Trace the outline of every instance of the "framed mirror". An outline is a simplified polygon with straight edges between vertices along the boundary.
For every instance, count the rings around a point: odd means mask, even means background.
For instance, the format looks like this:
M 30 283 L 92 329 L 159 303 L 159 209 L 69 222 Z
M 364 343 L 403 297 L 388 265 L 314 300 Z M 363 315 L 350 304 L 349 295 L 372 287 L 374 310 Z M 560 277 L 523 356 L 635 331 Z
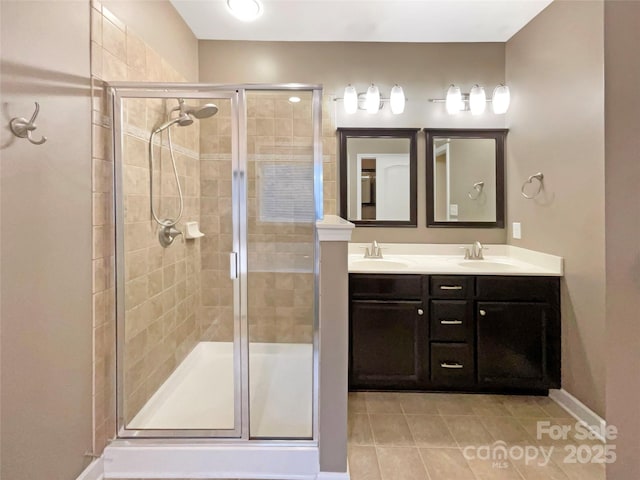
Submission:
M 417 227 L 417 133 L 419 129 L 397 129 L 339 128 L 340 156 L 340 216 L 359 226 L 384 226 Z
M 427 227 L 443 227 L 504 228 L 504 164 L 506 129 L 477 130 L 425 129 L 426 136 L 427 196 Z

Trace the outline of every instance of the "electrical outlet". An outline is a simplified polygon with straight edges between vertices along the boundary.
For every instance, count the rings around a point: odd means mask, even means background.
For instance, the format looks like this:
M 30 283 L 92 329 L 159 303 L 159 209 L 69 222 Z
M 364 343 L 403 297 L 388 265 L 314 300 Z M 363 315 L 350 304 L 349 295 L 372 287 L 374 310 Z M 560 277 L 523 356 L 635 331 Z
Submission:
M 450 216 L 458 216 L 458 205 L 456 204 L 450 204 Z
M 513 239 L 521 239 L 521 223 L 519 222 L 513 222 L 512 225 L 512 235 Z

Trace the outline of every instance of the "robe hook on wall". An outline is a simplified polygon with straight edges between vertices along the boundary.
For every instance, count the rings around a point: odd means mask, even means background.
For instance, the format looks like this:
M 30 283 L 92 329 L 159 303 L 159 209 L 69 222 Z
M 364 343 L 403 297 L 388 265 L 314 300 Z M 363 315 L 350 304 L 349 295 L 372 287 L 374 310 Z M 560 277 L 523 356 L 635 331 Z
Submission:
M 47 137 L 43 136 L 40 140 L 34 140 L 32 137 L 32 132 L 36 130 L 37 126 L 35 125 L 35 121 L 39 113 L 40 108 L 38 102 L 35 102 L 35 110 L 30 120 L 27 120 L 22 117 L 16 117 L 11 119 L 10 124 L 10 128 L 13 134 L 20 138 L 27 138 L 32 144 L 41 145 L 47 141 Z

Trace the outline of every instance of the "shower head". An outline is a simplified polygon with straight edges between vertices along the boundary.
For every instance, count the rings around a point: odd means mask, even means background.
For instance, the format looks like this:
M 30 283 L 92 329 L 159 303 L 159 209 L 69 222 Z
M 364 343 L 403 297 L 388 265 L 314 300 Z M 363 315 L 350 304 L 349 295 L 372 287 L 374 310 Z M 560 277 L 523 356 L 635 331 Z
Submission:
M 192 106 L 185 104 L 184 99 L 178 99 L 179 106 L 171 110 L 170 116 L 172 112 L 178 111 L 179 115 L 177 118 L 169 119 L 154 130 L 155 134 L 159 133 L 172 125 L 177 124 L 180 126 L 188 126 L 194 123 L 194 118 L 199 119 L 203 119 L 211 117 L 218 112 L 218 108 L 215 104 L 209 103 L 199 107 Z
M 187 106 L 186 114 L 187 113 L 198 119 L 203 119 L 211 117 L 218 112 L 218 108 L 215 104 L 209 103 L 197 108 Z

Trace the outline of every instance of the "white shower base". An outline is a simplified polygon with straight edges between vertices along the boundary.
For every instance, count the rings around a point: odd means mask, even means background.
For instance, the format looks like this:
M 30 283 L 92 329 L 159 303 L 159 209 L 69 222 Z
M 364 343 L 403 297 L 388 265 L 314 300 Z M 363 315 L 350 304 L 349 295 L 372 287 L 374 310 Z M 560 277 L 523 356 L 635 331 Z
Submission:
M 128 429 L 234 429 L 234 387 L 233 342 L 199 342 L 128 425 Z M 313 380 L 313 349 L 311 344 L 259 343 L 249 343 L 249 354 L 250 437 L 266 438 L 310 438 L 312 434 Z

